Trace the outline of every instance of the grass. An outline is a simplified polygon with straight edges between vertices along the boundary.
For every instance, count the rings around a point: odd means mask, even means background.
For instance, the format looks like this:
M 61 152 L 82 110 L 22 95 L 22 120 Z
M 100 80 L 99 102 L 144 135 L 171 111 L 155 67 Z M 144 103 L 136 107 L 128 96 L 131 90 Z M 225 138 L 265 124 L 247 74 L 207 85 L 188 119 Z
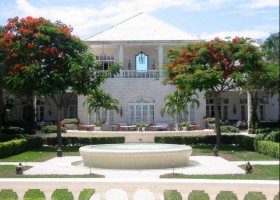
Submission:
M 17 175 L 15 172 L 15 166 L 13 165 L 0 165 L 0 178 L 104 178 L 104 176 L 102 175 L 94 174 L 76 175 Z M 31 167 L 27 166 L 24 166 L 24 170 L 26 170 Z
M 256 152 L 247 150 L 238 146 L 233 146 L 227 145 L 225 146 L 221 146 L 219 149 L 219 156 L 220 156 L 229 161 L 243 161 L 244 159 L 244 155 L 246 155 L 247 160 L 252 161 L 259 161 L 278 160 L 276 159 L 266 155 L 260 154 Z M 213 155 L 212 148 L 213 150 L 213 146 L 209 145 L 191 145 L 193 149 L 192 156 L 211 156 Z
M 42 162 L 48 160 L 57 156 L 57 147 L 49 146 L 42 146 L 44 147 L 28 151 L 20 154 L 5 158 L 0 159 L 0 162 L 23 162 L 23 163 L 27 161 L 28 162 Z M 80 146 L 66 146 L 68 147 L 63 147 L 63 156 L 80 156 L 79 151 Z
M 186 179 L 231 179 L 250 180 L 279 180 L 279 165 L 254 165 L 253 168 L 253 173 L 247 174 L 245 174 L 245 170 L 244 170 L 244 174 L 236 174 L 216 175 L 191 175 L 179 174 L 175 173 L 162 175 L 159 177 L 163 178 L 167 178 Z M 244 169 L 244 166 L 240 166 L 243 168 Z

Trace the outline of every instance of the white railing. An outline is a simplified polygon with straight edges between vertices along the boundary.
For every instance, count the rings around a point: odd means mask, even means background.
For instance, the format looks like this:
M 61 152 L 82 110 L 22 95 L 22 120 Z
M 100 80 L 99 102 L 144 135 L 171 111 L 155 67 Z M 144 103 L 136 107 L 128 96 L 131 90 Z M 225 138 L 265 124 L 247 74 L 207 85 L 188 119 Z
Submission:
M 119 74 L 113 75 L 112 74 L 108 72 L 108 78 L 164 78 L 165 76 L 164 72 L 161 70 L 121 70 Z
M 26 192 L 30 189 L 39 189 L 44 193 L 47 200 L 51 200 L 52 193 L 57 189 L 68 189 L 73 195 L 75 200 L 78 199 L 80 192 L 84 189 L 95 189 L 95 192 L 99 195 L 101 200 L 109 199 L 107 194 L 114 189 L 126 194 L 127 200 L 137 199 L 137 194 L 144 190 L 153 196 L 150 198 L 145 198 L 145 200 L 153 199 L 158 200 L 163 199 L 163 194 L 165 190 L 177 190 L 182 195 L 183 200 L 187 200 L 190 193 L 194 190 L 201 190 L 208 194 L 211 200 L 215 200 L 220 191 L 231 191 L 236 194 L 238 200 L 243 200 L 245 196 L 249 192 L 261 192 L 265 195 L 267 200 L 272 200 L 279 191 L 279 181 L 251 180 L 222 180 L 176 179 L 152 179 L 148 180 L 144 179 L 139 180 L 127 179 L 86 179 L 88 178 L 81 179 L 77 178 L 61 179 L 39 179 L 21 178 L 17 179 L 0 179 L 0 189 L 11 189 L 18 194 L 18 200 L 23 200 L 25 192 Z

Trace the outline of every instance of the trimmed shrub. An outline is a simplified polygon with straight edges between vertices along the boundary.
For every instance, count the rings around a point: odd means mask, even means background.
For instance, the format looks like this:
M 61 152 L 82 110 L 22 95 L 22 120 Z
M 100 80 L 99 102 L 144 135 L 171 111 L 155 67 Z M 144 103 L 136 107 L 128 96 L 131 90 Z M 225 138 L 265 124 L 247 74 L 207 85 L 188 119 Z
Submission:
M 43 143 L 43 139 L 39 137 L 27 137 L 29 138 L 20 139 L 16 139 L 6 142 L 0 143 L 0 158 L 2 158 L 14 155 L 33 149 L 42 147 Z
M 64 122 L 64 124 L 77 124 L 75 125 L 79 124 L 79 120 L 76 118 L 68 118 L 63 120 Z
M 199 200 L 197 199 L 202 200 L 209 200 L 210 198 L 208 194 L 203 191 L 198 190 L 194 190 L 189 194 L 188 199 L 189 200 Z
M 264 154 L 270 156 L 274 158 L 279 158 L 279 143 L 274 142 L 270 141 L 265 141 L 255 140 L 255 151 L 261 154 Z
M 261 193 L 263 192 L 247 192 L 249 193 L 245 195 L 244 200 L 266 200 L 266 198 L 264 194 Z
M 182 197 L 180 193 L 176 190 L 165 190 L 163 196 L 164 196 L 164 200 L 182 200 Z
M 71 191 L 68 191 L 68 189 L 56 189 L 53 193 L 51 197 L 52 200 L 74 200 L 74 197 Z
M 264 139 L 264 140 L 276 142 L 280 142 L 280 134 L 279 130 L 275 131 L 271 131 Z
M 80 146 L 98 144 L 110 144 L 119 143 L 123 143 L 125 142 L 125 138 L 123 137 L 89 137 L 91 138 L 85 137 L 62 137 L 62 142 L 63 146 Z M 52 146 L 56 146 L 57 144 L 57 138 L 55 137 L 44 137 L 44 144 L 47 145 Z
M 26 133 L 24 128 L 20 127 L 9 126 L 7 127 L 1 127 L 0 132 L 0 133 L 5 134 L 24 134 Z
M 44 200 L 46 199 L 45 196 L 44 192 L 40 191 L 40 189 L 29 189 L 24 195 L 24 200 L 35 200 L 33 199 L 40 200 Z
M 8 121 L 4 122 L 4 126 L 5 126 L 9 127 L 7 126 L 19 127 L 23 128 L 27 134 L 31 134 L 33 133 L 28 131 L 28 130 L 32 130 L 32 124 L 31 126 L 30 122 L 22 120 L 15 120 L 13 121 Z
M 225 125 L 227 126 L 220 126 L 222 134 L 223 133 L 235 133 L 239 132 L 239 129 L 233 126 Z
M 82 190 L 79 196 L 79 200 L 89 200 L 94 193 L 96 191 L 93 189 L 83 189 L 83 192 Z
M 231 191 L 222 191 L 217 195 L 216 200 L 238 200 L 237 196 L 236 195 L 236 194 Z
M 44 133 L 47 134 L 52 133 L 56 133 L 57 131 L 57 126 L 55 125 L 45 125 L 47 126 L 43 126 L 41 130 L 43 134 Z M 64 127 L 61 127 L 61 132 L 64 133 L 66 132 Z
M 18 196 L 16 192 L 15 192 L 11 189 L 2 189 L 0 192 L 0 199 L 7 200 L 5 199 L 10 200 L 18 200 Z
M 13 135 L 9 134 L 0 134 L 0 142 L 5 142 L 15 139 L 21 139 L 26 138 L 26 136 L 22 134 L 17 134 Z

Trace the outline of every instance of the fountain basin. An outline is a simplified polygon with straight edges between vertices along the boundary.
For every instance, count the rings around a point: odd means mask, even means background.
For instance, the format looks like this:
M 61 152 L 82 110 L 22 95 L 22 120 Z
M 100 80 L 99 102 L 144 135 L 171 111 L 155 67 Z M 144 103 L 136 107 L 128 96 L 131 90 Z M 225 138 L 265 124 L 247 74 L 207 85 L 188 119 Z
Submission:
M 112 144 L 92 145 L 84 146 L 79 149 L 81 155 L 83 159 L 84 165 L 98 168 L 115 169 L 156 169 L 167 168 L 178 167 L 182 167 L 187 165 L 190 156 L 192 152 L 191 146 L 170 144 L 148 143 L 141 143 L 129 144 L 125 144 Z

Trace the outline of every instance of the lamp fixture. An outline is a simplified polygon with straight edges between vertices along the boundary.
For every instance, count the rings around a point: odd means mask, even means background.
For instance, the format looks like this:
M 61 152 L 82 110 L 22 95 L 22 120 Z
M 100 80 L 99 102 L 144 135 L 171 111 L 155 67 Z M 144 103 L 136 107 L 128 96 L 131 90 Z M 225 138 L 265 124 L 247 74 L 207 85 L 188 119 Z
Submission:
M 129 71 L 131 68 L 131 64 L 129 59 L 128 67 Z

